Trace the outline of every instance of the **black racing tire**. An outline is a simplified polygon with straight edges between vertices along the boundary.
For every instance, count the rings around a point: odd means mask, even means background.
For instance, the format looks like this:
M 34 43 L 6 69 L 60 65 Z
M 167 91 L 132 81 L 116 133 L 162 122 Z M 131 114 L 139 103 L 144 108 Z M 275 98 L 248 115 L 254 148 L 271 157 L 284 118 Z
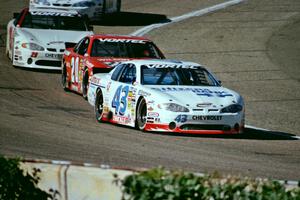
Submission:
M 120 13 L 121 11 L 121 0 L 117 0 L 117 11 L 115 12 Z
M 89 83 L 89 75 L 87 67 L 84 71 L 83 75 L 82 84 L 82 95 L 85 100 L 87 100 Z
M 101 122 L 103 114 L 103 103 L 104 103 L 102 90 L 100 89 L 98 89 L 96 93 L 95 105 L 94 108 L 96 120 L 99 122 Z
M 136 128 L 143 131 L 146 125 L 147 115 L 147 107 L 146 100 L 144 98 L 140 98 L 142 99 L 139 99 L 136 110 L 136 120 L 135 125 L 136 123 Z
M 62 69 L 62 73 L 61 80 L 62 87 L 64 90 L 65 91 L 69 91 L 68 84 L 69 86 L 67 79 L 67 71 L 65 66 L 63 65 Z

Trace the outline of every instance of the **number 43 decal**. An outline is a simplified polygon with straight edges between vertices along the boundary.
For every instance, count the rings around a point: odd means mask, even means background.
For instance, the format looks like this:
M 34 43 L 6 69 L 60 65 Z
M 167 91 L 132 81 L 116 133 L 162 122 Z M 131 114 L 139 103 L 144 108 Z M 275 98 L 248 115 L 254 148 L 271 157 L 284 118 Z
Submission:
M 112 107 L 115 108 L 115 114 L 124 115 L 127 107 L 127 99 L 129 90 L 129 86 L 126 86 L 122 88 L 122 85 L 117 88 L 116 92 L 112 101 Z
M 187 115 L 178 115 L 174 120 L 179 123 L 183 123 L 187 121 Z

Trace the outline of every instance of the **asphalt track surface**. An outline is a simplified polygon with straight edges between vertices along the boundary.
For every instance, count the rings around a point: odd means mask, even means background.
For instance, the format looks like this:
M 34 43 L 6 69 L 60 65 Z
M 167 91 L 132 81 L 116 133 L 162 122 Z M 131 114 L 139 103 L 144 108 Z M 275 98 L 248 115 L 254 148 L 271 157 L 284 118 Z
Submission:
M 165 52 L 167 57 L 194 61 L 206 65 L 223 81 L 223 85 L 239 92 L 244 96 L 246 104 L 246 123 L 258 127 L 265 128 L 272 131 L 264 131 L 248 128 L 243 136 L 186 136 L 166 134 L 145 133 L 129 128 L 108 124 L 97 124 L 94 118 L 93 109 L 80 96 L 70 92 L 65 93 L 60 86 L 60 74 L 47 71 L 24 70 L 12 67 L 5 55 L 5 49 L 1 43 L 5 36 L 5 26 L 13 13 L 26 6 L 27 1 L 15 0 L 6 1 L 0 0 L 0 19 L 0 154 L 8 156 L 17 156 L 42 159 L 65 160 L 106 164 L 122 167 L 147 167 L 164 166 L 170 169 L 181 169 L 199 172 L 208 172 L 217 171 L 225 173 L 293 180 L 300 180 L 300 142 L 292 136 L 300 136 L 300 85 L 299 81 L 300 29 L 300 2 L 296 0 L 250 0 L 238 5 L 200 17 L 196 17 L 152 31 L 146 36 L 155 41 L 160 48 Z M 94 31 L 100 33 L 128 34 L 146 25 L 160 21 L 167 22 L 169 18 L 223 2 L 215 0 L 187 0 L 183 1 L 177 0 L 123 0 L 123 12 L 120 16 L 112 16 L 104 22 L 99 22 Z

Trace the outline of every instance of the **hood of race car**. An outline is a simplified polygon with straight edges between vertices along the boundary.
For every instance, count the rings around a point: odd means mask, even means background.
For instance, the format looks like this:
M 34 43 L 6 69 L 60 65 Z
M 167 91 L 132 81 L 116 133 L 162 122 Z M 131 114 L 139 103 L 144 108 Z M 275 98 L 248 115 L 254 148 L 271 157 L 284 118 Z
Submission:
M 131 59 L 123 58 L 118 58 L 108 57 L 104 58 L 98 57 L 89 57 L 87 64 L 91 67 L 100 68 L 107 68 L 114 67 L 120 63 L 126 61 L 130 60 Z
M 65 42 L 76 43 L 81 39 L 86 36 L 92 34 L 92 32 L 84 31 L 77 31 L 57 30 L 52 30 L 46 29 L 48 30 L 40 29 L 36 29 L 22 28 L 19 33 L 23 35 L 28 41 L 29 42 L 34 42 L 47 48 L 48 47 L 65 47 Z
M 132 60 L 128 58 L 112 58 L 114 57 L 100 58 L 99 57 L 97 58 L 92 59 L 96 62 L 101 63 L 99 64 L 104 63 L 106 65 L 113 67 L 114 67 L 120 63 L 122 62 Z
M 242 97 L 237 93 L 233 91 L 223 87 L 208 87 L 186 86 L 150 86 L 151 90 L 158 95 L 160 103 L 175 103 L 192 108 L 203 108 L 207 107 L 214 108 L 221 108 L 233 104 L 238 103 L 242 103 Z

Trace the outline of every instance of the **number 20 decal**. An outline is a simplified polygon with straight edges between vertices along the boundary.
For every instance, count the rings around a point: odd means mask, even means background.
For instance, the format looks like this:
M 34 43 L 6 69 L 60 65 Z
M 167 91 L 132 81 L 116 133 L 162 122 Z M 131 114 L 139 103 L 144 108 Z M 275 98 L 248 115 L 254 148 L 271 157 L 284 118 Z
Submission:
M 76 60 L 73 56 L 71 59 L 71 71 L 72 69 L 71 75 L 71 79 L 72 83 L 78 83 L 78 79 L 79 65 L 79 57 L 76 57 Z
M 124 115 L 127 107 L 127 99 L 129 90 L 129 86 L 126 86 L 122 88 L 122 85 L 118 87 L 112 101 L 112 107 L 115 108 L 115 114 Z

